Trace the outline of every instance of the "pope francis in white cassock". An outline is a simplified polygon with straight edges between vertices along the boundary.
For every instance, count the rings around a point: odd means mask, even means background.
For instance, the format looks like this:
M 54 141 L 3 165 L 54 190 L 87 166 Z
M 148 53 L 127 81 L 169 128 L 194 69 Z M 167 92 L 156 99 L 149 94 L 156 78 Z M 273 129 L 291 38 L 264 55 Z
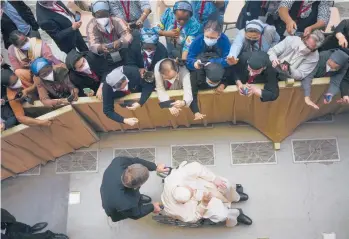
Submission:
M 226 222 L 226 226 L 233 227 L 240 223 L 249 225 L 252 224 L 252 220 L 244 214 L 241 209 L 235 209 L 231 208 L 231 202 L 245 201 L 248 199 L 248 195 L 242 192 L 242 187 L 236 192 L 236 186 L 229 183 L 227 179 L 217 176 L 204 166 L 196 162 L 190 163 L 182 163 L 178 169 L 173 169 L 170 175 L 165 178 L 164 183 L 164 189 L 161 198 L 164 208 L 165 215 L 186 222 L 190 222 L 194 223 L 203 218 L 208 219 L 215 223 L 222 222 Z

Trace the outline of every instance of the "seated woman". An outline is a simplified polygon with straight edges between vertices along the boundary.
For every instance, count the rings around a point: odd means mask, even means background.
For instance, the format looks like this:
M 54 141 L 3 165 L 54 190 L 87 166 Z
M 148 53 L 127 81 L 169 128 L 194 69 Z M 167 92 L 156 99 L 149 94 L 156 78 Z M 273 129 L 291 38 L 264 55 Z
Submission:
M 233 227 L 240 223 L 248 225 L 252 225 L 252 220 L 243 213 L 241 209 L 235 209 L 230 206 L 232 202 L 248 201 L 248 195 L 244 193 L 242 185 L 231 184 L 227 179 L 217 176 L 206 167 L 197 162 L 194 162 L 183 165 L 182 163 L 178 169 L 173 169 L 170 174 L 164 180 L 164 187 L 161 198 L 164 208 L 164 214 L 184 222 L 194 223 L 204 218 L 209 219 L 214 223 L 225 222 L 226 227 Z
M 30 70 L 30 66 L 31 62 L 37 58 L 42 57 L 46 58 L 50 61 L 55 65 L 60 65 L 64 66 L 64 64 L 60 61 L 53 55 L 51 50 L 49 46 L 44 42 L 40 39 L 36 38 L 30 38 L 25 35 L 17 30 L 11 32 L 9 39 L 12 44 L 8 50 L 8 55 L 10 63 L 15 73 L 20 79 L 25 81 L 32 82 L 32 78 Z M 25 90 L 30 92 L 36 89 L 34 83 L 31 88 Z
M 131 110 L 135 110 L 143 105 L 147 101 L 151 94 L 154 88 L 154 84 L 142 80 L 139 71 L 137 67 L 131 66 L 120 66 L 108 74 L 106 78 L 106 84 L 103 84 L 103 111 L 106 116 L 113 120 L 117 122 L 122 123 L 132 126 L 139 122 L 137 118 L 125 118 L 115 112 L 114 107 L 114 100 L 125 96 L 132 93 L 136 93 L 141 92 L 141 99 L 137 102 L 133 102 L 125 108 Z
M 279 6 L 278 10 L 278 14 L 270 15 L 267 20 L 267 23 L 275 26 L 277 31 L 283 40 L 285 36 L 294 35 L 295 31 L 299 32 L 304 33 L 304 36 L 308 36 L 312 31 L 317 30 L 325 29 L 330 19 L 330 8 L 332 4 L 332 1 L 317 1 L 305 0 L 301 1 L 291 0 L 281 0 Z
M 23 108 L 22 103 L 29 97 L 31 97 L 31 94 L 27 93 L 26 89 L 27 89 L 33 85 L 33 82 L 28 81 L 25 79 L 21 79 L 17 77 L 11 69 L 7 68 L 1 68 L 1 87 L 6 87 L 6 93 L 8 102 L 18 122 L 30 126 L 50 126 L 52 121 L 46 120 L 42 120 L 26 116 Z
M 191 2 L 193 9 L 193 17 L 195 17 L 203 26 L 206 25 L 207 21 L 209 20 L 209 16 L 214 13 L 217 12 L 219 13 L 219 20 L 223 22 L 224 18 L 224 16 L 228 3 L 229 5 L 229 0 L 225 0 L 209 1 L 205 0 L 201 1 L 194 1 L 192 0 Z
M 129 60 L 128 65 L 132 65 L 136 66 L 140 69 L 140 73 L 143 78 L 144 72 L 149 71 L 154 71 L 154 67 L 159 61 L 168 57 L 167 49 L 164 46 L 159 40 L 159 36 L 153 28 L 149 29 L 145 28 L 141 28 L 141 51 L 135 51 L 129 52 Z
M 319 51 L 324 51 L 339 48 L 348 54 L 349 54 L 348 41 L 349 43 L 349 19 L 346 19 L 341 21 L 339 25 L 335 28 L 333 34 L 329 35 L 331 36 L 326 37 L 324 44 L 319 48 Z
M 107 1 L 95 1 L 91 7 L 93 17 L 87 25 L 86 31 L 89 49 L 91 51 L 94 53 L 103 55 L 106 59 L 108 63 L 108 70 L 110 71 L 124 64 L 126 64 L 127 60 L 128 53 L 130 50 L 130 45 L 135 44 L 134 40 L 129 27 L 127 23 L 123 19 L 116 17 L 110 17 L 110 9 L 109 5 Z
M 160 102 L 166 102 L 170 100 L 169 95 L 165 92 L 168 90 L 179 90 L 183 89 L 184 93 L 183 100 L 179 100 L 175 101 L 169 109 L 172 115 L 178 116 L 181 109 L 183 106 L 189 107 L 193 99 L 191 86 L 190 79 L 190 74 L 185 66 L 180 66 L 175 60 L 171 59 L 165 59 L 158 62 L 155 66 L 154 73 L 155 71 L 156 90 Z
M 193 10 L 191 4 L 187 1 L 179 1 L 174 4 L 173 9 L 168 8 L 161 17 L 160 22 L 157 27 L 154 28 L 160 36 L 166 36 L 167 48 L 170 58 L 177 58 L 186 59 L 188 54 L 189 47 L 196 36 L 200 34 L 201 30 L 201 25 L 193 16 Z
M 54 106 L 70 104 L 72 100 L 77 101 L 78 99 L 78 95 L 79 91 L 71 82 L 69 76 L 69 72 L 66 68 L 58 66 L 59 67 L 53 67 L 51 63 L 47 59 L 43 58 L 37 58 L 32 62 L 31 67 L 31 72 L 37 77 L 34 77 L 34 83 L 36 84 L 40 100 L 45 106 L 49 106 L 54 107 Z
M 276 31 L 275 27 L 264 23 L 260 20 L 247 21 L 245 29 L 239 31 L 231 46 L 227 61 L 231 65 L 235 65 L 238 61 L 239 55 L 244 52 L 259 51 L 268 52 L 269 49 L 277 44 L 280 40 L 280 36 Z
M 306 37 L 302 38 L 295 36 L 289 36 L 269 50 L 268 54 L 274 68 L 276 68 L 278 72 L 278 77 L 280 80 L 284 80 L 288 78 L 292 78 L 296 80 L 302 80 L 313 71 L 316 65 L 319 60 L 319 54 L 317 49 L 320 47 L 324 40 L 324 36 L 322 32 L 318 30 L 316 30 Z
M 191 84 L 193 95 L 193 101 L 190 107 L 195 115 L 195 119 L 201 119 L 205 116 L 200 113 L 198 108 L 197 95 L 199 89 L 216 89 L 216 93 L 222 93 L 229 83 L 228 80 L 231 79 L 233 72 L 226 60 L 230 47 L 230 43 L 228 38 L 222 31 L 222 23 L 213 14 L 211 19 L 208 21 L 204 28 L 204 33 L 197 37 L 193 42 L 190 47 L 187 62 L 187 67 L 191 72 Z
M 78 52 L 74 49 L 70 52 L 69 52 L 66 58 L 66 64 L 69 71 L 69 77 L 71 81 L 79 90 L 79 96 L 93 96 L 96 92 L 96 97 L 102 101 L 102 88 L 105 81 L 106 76 L 108 73 L 107 61 L 102 57 L 89 51 L 85 52 Z M 89 89 L 91 91 L 85 91 Z
M 2 85 L 1 86 L 1 100 L 0 98 L 1 105 L 0 103 L 1 111 L 1 131 L 3 131 L 10 128 L 14 126 L 18 123 L 16 117 L 13 112 L 7 100 L 6 93 L 6 87 Z
M 262 102 L 273 101 L 277 99 L 279 95 L 279 90 L 278 83 L 277 74 L 276 70 L 272 66 L 268 54 L 264 52 L 244 52 L 241 56 L 240 60 L 236 68 L 236 85 L 238 88 L 240 94 L 248 96 L 255 95 L 259 97 Z M 264 83 L 264 89 L 260 89 L 254 85 L 256 83 Z
M 330 103 L 334 95 L 336 95 L 340 90 L 340 86 L 342 81 L 348 70 L 349 66 L 348 59 L 349 61 L 349 56 L 344 52 L 338 49 L 336 50 L 331 50 L 320 52 L 319 60 L 315 69 L 307 76 L 302 80 L 302 86 L 304 90 L 305 103 L 315 109 L 319 109 L 319 106 L 312 101 L 310 97 L 311 89 L 311 85 L 313 78 L 330 77 L 330 86 L 325 94 L 324 103 L 326 104 Z

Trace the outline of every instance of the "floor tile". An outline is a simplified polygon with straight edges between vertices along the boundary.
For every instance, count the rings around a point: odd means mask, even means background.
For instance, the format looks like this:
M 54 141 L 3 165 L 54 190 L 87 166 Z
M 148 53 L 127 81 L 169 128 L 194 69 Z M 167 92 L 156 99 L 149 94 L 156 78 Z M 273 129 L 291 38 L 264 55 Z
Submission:
M 231 143 L 231 157 L 233 165 L 239 165 L 260 164 L 277 164 L 276 154 L 272 142 L 244 142 L 242 143 Z
M 73 153 L 68 154 L 61 157 L 56 160 L 56 173 L 70 173 L 91 172 L 97 172 L 98 170 L 98 151 L 96 150 L 80 150 L 82 151 L 77 151 Z
M 172 146 L 172 167 L 177 167 L 181 162 L 186 161 L 189 163 L 192 162 L 198 162 L 204 165 L 214 165 L 215 156 L 214 151 L 214 145 L 212 144 L 209 144 L 205 145 L 182 145 Z
M 114 158 L 119 156 L 134 157 L 138 157 L 142 159 L 147 160 L 151 162 L 155 162 L 156 149 L 154 148 L 117 148 L 119 149 L 114 149 Z

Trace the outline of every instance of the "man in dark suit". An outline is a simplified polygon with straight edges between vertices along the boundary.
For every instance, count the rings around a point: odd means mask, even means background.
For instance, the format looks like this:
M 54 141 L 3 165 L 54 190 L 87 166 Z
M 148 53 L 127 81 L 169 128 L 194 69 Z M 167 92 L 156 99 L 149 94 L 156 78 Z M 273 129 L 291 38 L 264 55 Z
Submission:
M 6 49 L 12 44 L 9 40 L 9 36 L 12 31 L 18 30 L 24 34 L 29 37 L 33 37 L 40 38 L 40 35 L 38 31 L 39 27 L 30 8 L 22 1 L 1 1 L 1 32 L 3 37 L 4 43 Z
M 81 20 L 75 22 L 75 15 L 60 1 L 38 1 L 36 5 L 36 14 L 39 26 L 52 38 L 60 49 L 62 51 L 68 54 L 71 50 L 76 48 L 80 51 L 88 51 L 88 47 L 84 41 L 79 29 L 82 23 Z
M 140 194 L 139 189 L 147 180 L 149 177 L 149 171 L 166 172 L 168 171 L 163 164 L 156 164 L 139 158 L 121 157 L 115 157 L 104 173 L 102 183 L 100 190 L 102 202 L 102 205 L 107 215 L 115 222 L 129 218 L 136 220 L 141 218 L 152 212 L 159 213 L 161 210 L 160 206 L 158 202 L 152 203 L 150 197 Z

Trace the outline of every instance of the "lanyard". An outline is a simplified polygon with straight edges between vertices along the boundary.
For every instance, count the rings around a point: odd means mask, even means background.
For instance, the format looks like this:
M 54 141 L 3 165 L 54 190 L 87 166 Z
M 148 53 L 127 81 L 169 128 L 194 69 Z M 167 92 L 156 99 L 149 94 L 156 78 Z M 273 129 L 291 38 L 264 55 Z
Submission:
M 259 39 L 259 51 L 261 51 L 262 41 L 262 34 Z
M 148 60 L 148 58 L 151 58 L 153 57 L 153 54 L 152 54 L 148 57 L 148 56 L 144 51 L 143 56 L 144 66 L 146 69 L 147 71 L 149 69 L 151 64 Z
M 112 31 L 109 33 L 102 32 L 102 34 L 110 40 L 110 42 L 113 42 L 113 34 L 112 33 L 114 28 L 110 30 Z M 109 24 L 111 24 L 111 19 L 109 19 Z
M 174 29 L 177 29 L 178 28 L 177 23 L 177 22 L 175 19 L 174 25 Z M 180 33 L 183 28 L 183 26 L 181 26 L 179 27 L 179 31 Z
M 122 0 L 120 1 L 124 10 L 126 17 L 127 22 L 130 22 L 130 1 L 126 1 L 122 1 Z M 126 2 L 127 6 L 126 7 L 125 3 Z
M 312 6 L 312 4 L 308 5 L 307 7 L 303 8 L 304 4 L 304 0 L 303 0 L 300 6 L 299 13 L 298 11 L 297 17 L 298 19 L 301 15 L 301 14 L 309 10 Z
M 55 12 L 59 12 L 68 14 L 65 9 L 60 6 L 56 3 L 53 5 L 57 8 L 50 8 Z
M 202 22 L 202 18 L 205 6 L 206 2 L 205 0 L 202 0 L 199 14 L 200 15 L 199 20 L 200 18 L 200 22 Z

